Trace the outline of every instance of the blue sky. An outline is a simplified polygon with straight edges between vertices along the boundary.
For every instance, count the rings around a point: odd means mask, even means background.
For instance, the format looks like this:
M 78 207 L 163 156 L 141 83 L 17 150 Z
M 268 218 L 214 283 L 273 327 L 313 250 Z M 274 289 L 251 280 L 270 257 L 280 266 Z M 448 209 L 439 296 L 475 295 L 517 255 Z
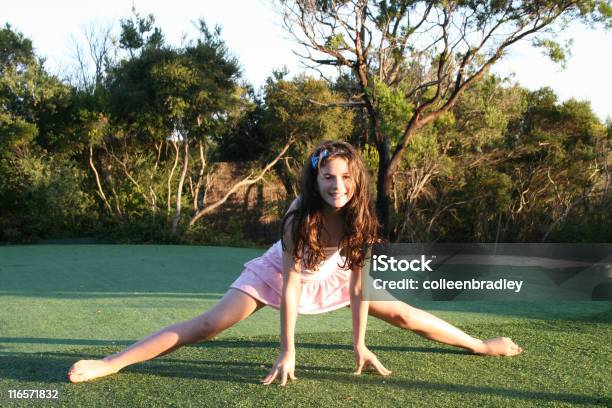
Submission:
M 60 75 L 74 65 L 74 42 L 82 39 L 82 33 L 85 27 L 95 25 L 106 26 L 112 24 L 118 29 L 118 19 L 130 16 L 133 2 L 141 14 L 152 13 L 170 43 L 179 44 L 183 35 L 193 38 L 195 31 L 192 23 L 202 16 L 211 27 L 218 23 L 223 28 L 222 37 L 242 65 L 244 78 L 256 86 L 262 85 L 272 70 L 287 66 L 291 74 L 303 71 L 298 58 L 292 51 L 296 46 L 282 29 L 280 16 L 276 15 L 272 0 L 175 0 L 171 1 L 153 0 L 141 1 L 115 0 L 94 1 L 86 0 L 12 0 L 3 4 L 0 16 L 0 24 L 8 23 L 32 40 L 38 54 L 47 58 L 46 66 L 49 71 Z M 518 44 L 504 60 L 495 67 L 494 71 L 504 76 L 512 74 L 514 79 L 531 90 L 550 85 L 563 100 L 573 97 L 580 100 L 590 100 L 594 110 L 602 120 L 612 116 L 612 34 L 599 30 L 591 30 L 574 24 L 569 30 L 559 33 L 558 38 L 562 40 L 573 38 L 572 55 L 565 70 L 552 63 L 528 42 Z

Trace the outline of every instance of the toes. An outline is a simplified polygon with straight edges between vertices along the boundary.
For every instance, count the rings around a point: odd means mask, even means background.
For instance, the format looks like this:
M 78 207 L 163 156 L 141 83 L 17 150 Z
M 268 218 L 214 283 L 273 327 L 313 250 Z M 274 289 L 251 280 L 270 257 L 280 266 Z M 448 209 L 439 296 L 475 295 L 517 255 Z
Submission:
M 86 381 L 86 376 L 83 370 L 82 369 L 83 364 L 82 361 L 78 361 L 69 369 L 68 374 L 68 379 L 73 383 Z
M 83 381 L 83 377 L 82 373 L 78 372 L 70 372 L 68 375 L 68 379 L 73 383 L 81 382 Z
M 523 352 L 523 349 L 517 345 L 513 343 L 513 346 L 512 346 L 510 355 L 515 356 L 513 355 L 517 355 Z

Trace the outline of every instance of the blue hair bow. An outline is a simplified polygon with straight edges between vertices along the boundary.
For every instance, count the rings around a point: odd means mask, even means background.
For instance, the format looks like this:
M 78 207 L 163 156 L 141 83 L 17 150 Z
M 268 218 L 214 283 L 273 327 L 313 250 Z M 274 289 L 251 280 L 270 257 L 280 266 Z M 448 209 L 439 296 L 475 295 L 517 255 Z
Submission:
M 319 155 L 313 156 L 311 158 L 311 164 L 313 169 L 316 170 L 318 165 L 319 161 L 329 156 L 329 152 L 326 148 L 319 153 Z

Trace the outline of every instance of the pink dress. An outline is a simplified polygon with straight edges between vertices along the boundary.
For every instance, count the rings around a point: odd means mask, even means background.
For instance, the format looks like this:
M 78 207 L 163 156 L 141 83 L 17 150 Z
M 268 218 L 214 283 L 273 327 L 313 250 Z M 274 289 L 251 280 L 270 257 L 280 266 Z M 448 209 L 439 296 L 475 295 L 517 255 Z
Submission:
M 309 270 L 302 267 L 301 278 L 302 288 L 298 310 L 299 314 L 317 314 L 337 309 L 346 306 L 350 303 L 349 286 L 351 270 L 340 267 L 344 261 L 337 247 L 324 247 L 324 252 L 326 257 L 317 270 Z M 245 268 L 241 275 L 234 281 L 230 287 L 244 292 L 267 305 L 280 309 L 282 286 L 282 244 L 278 240 L 265 254 L 244 264 Z

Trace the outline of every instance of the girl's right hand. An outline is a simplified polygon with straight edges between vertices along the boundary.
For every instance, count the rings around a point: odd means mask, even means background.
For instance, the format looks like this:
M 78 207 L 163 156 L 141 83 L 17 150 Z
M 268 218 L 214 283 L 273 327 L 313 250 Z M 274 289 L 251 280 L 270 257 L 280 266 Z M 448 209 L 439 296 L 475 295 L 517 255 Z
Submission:
M 277 377 L 281 383 L 281 386 L 285 386 L 288 378 L 292 380 L 298 379 L 295 376 L 295 352 L 282 351 L 273 366 L 269 374 L 261 381 L 263 385 L 268 385 L 274 382 Z

